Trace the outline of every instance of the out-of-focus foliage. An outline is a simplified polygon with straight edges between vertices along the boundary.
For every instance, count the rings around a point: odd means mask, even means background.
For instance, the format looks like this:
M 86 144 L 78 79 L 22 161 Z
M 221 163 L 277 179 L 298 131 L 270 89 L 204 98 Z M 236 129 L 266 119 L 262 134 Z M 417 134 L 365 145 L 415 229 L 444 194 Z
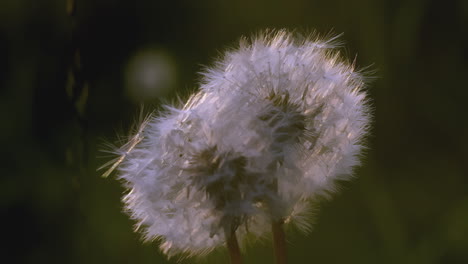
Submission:
M 139 235 L 132 232 L 132 223 L 122 211 L 121 194 L 123 190 L 116 181 L 102 178 L 96 168 L 110 159 L 101 157 L 102 142 L 117 140 L 116 134 L 125 135 L 139 114 L 138 96 L 130 98 L 128 85 L 136 73 L 130 71 L 137 55 L 145 54 L 149 47 L 156 47 L 165 56 L 149 56 L 150 69 L 154 74 L 167 64 L 173 79 L 144 79 L 152 74 L 142 73 L 142 86 L 163 90 L 156 99 L 145 99 L 146 109 L 157 109 L 160 104 L 186 95 L 197 87 L 198 73 L 226 48 L 236 45 L 240 36 L 254 33 L 266 28 L 289 28 L 301 33 L 345 33 L 341 38 L 346 44 L 342 52 L 359 65 L 375 71 L 369 90 L 373 102 L 375 119 L 364 164 L 356 173 L 356 180 L 344 184 L 341 193 L 331 201 L 321 201 L 313 232 L 307 237 L 289 229 L 289 252 L 291 263 L 468 263 L 468 130 L 466 112 L 468 57 L 468 1 L 398 0 L 319 1 L 294 0 L 284 1 L 168 1 L 146 0 L 129 1 L 79 0 L 74 26 L 66 11 L 66 1 L 52 0 L 0 0 L 0 112 L 2 128 L 0 132 L 2 170 L 0 179 L 4 250 L 8 263 L 168 263 L 156 249 L 156 244 L 141 244 Z M 76 92 L 70 85 L 69 65 L 73 58 L 72 47 L 78 47 L 86 87 Z M 246 263 L 273 263 L 269 241 L 247 248 Z M 226 252 L 220 252 L 208 258 L 209 263 L 227 262 Z M 73 27 L 77 37 L 71 40 Z M 175 87 L 165 92 L 166 85 Z

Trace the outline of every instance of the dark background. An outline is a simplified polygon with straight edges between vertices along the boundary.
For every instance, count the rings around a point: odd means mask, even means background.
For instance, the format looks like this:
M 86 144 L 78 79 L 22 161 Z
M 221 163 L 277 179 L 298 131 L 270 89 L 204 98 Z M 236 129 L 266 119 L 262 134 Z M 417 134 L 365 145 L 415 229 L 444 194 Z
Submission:
M 468 98 L 468 1 L 414 0 L 410 1 L 388 0 L 344 0 L 308 1 L 304 0 L 178 1 L 139 0 L 135 1 L 79 0 L 75 16 L 67 16 L 65 0 L 1 0 L 0 5 L 0 101 L 1 189 L 0 193 L 2 232 L 1 260 L 11 263 L 168 263 L 157 249 L 157 243 L 141 244 L 139 235 L 132 232 L 133 222 L 123 213 L 120 198 L 124 190 L 114 178 L 102 178 L 96 169 L 110 158 L 99 158 L 103 143 L 116 141 L 118 134 L 127 133 L 139 112 L 140 102 L 129 96 L 127 81 L 130 60 L 139 52 L 155 49 L 169 57 L 173 77 L 171 90 L 146 100 L 146 109 L 159 108 L 161 103 L 196 90 L 202 65 L 209 65 L 227 48 L 236 46 L 239 38 L 266 28 L 289 28 L 304 33 L 316 31 L 322 35 L 345 33 L 340 39 L 346 43 L 341 53 L 358 65 L 376 71 L 368 89 L 374 110 L 374 122 L 363 166 L 356 170 L 356 179 L 345 184 L 332 201 L 322 201 L 314 219 L 314 230 L 307 236 L 291 229 L 288 237 L 290 263 L 422 263 L 468 263 L 468 138 L 466 102 Z M 246 263 L 273 263 L 270 242 L 266 241 L 247 249 Z M 78 47 L 81 67 L 74 82 L 68 73 Z M 227 263 L 226 253 L 222 250 L 208 258 L 208 263 Z

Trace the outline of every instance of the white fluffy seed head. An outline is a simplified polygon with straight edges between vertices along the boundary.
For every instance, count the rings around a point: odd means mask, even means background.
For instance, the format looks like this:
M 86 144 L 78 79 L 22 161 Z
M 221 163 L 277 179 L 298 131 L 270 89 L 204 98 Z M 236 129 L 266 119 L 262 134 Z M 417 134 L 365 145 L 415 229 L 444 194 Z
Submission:
M 300 210 L 293 210 L 302 200 L 312 198 L 318 195 L 324 196 L 333 191 L 335 181 L 349 178 L 352 173 L 352 168 L 359 163 L 358 157 L 362 148 L 362 140 L 368 129 L 369 113 L 362 75 L 355 71 L 352 65 L 340 59 L 331 41 L 309 40 L 296 41 L 293 35 L 284 31 L 278 31 L 255 38 L 250 42 L 243 40 L 239 49 L 228 53 L 213 69 L 208 69 L 204 75 L 205 79 L 201 88 L 207 93 L 243 94 L 252 105 L 258 106 L 258 111 L 250 110 L 259 127 L 263 125 L 265 137 L 271 140 L 269 151 L 276 155 L 277 169 L 278 193 L 285 209 L 275 217 L 286 219 L 290 217 L 289 213 L 293 211 L 300 214 Z M 272 204 L 273 209 L 279 206 Z
M 182 108 L 168 108 L 163 116 L 152 116 L 145 122 L 137 137 L 118 152 L 123 154 L 119 168 L 119 178 L 123 180 L 129 191 L 124 200 L 128 212 L 136 221 L 148 240 L 160 239 L 162 251 L 170 256 L 180 253 L 195 255 L 206 253 L 225 242 L 225 235 L 235 230 L 241 241 L 248 232 L 258 236 L 265 234 L 271 221 L 283 220 L 308 230 L 307 216 L 310 211 L 309 201 L 319 195 L 326 195 L 334 190 L 335 180 L 349 178 L 362 148 L 362 140 L 367 131 L 369 116 L 363 78 L 351 65 L 341 60 L 330 41 L 307 40 L 297 41 L 285 30 L 253 38 L 251 42 L 243 39 L 239 48 L 230 52 L 212 68 L 206 70 L 200 91 L 191 97 Z

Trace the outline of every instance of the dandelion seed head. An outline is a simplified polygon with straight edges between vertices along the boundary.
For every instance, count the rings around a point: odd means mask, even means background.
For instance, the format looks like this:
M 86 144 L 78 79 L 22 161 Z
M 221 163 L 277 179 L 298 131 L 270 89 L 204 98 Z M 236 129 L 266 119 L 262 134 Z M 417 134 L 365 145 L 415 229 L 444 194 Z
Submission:
M 263 183 L 264 165 L 258 166 L 265 157 L 261 157 L 267 144 L 262 140 L 257 132 L 247 128 L 252 123 L 225 117 L 235 112 L 234 107 L 240 98 L 233 97 L 231 102 L 227 103 L 218 96 L 199 93 L 191 98 L 182 109 L 168 108 L 165 115 L 150 118 L 143 132 L 142 139 L 126 157 L 119 167 L 119 176 L 131 191 L 123 199 L 127 211 L 137 222 L 136 226 L 143 232 L 146 240 L 162 239 L 161 248 L 164 253 L 170 256 L 182 253 L 193 255 L 206 253 L 225 242 L 225 232 L 239 229 L 238 234 L 242 237 L 246 232 L 246 228 L 240 229 L 241 225 L 255 227 L 255 233 L 265 229 L 254 216 L 259 214 L 260 209 L 254 204 L 264 197 Z
M 139 130 L 138 140 L 134 140 L 116 152 L 125 154 L 119 161 L 119 177 L 129 191 L 123 199 L 127 213 L 136 221 L 136 229 L 143 233 L 146 240 L 160 240 L 160 249 L 169 256 L 183 253 L 190 256 L 204 254 L 225 243 L 227 234 L 235 232 L 242 243 L 246 236 L 262 237 L 268 232 L 271 221 L 283 220 L 286 224 L 291 223 L 306 231 L 310 229 L 308 220 L 311 209 L 310 200 L 334 192 L 336 180 L 349 179 L 354 166 L 358 165 L 363 139 L 367 131 L 369 116 L 363 78 L 350 64 L 340 59 L 331 41 L 307 40 L 298 41 L 286 30 L 254 37 L 251 41 L 242 40 L 239 48 L 230 52 L 212 68 L 207 69 L 199 91 L 190 97 L 183 107 L 168 107 L 162 114 L 150 116 Z
M 333 41 L 314 40 L 306 39 L 297 41 L 291 33 L 282 30 L 265 34 L 250 41 L 243 40 L 239 48 L 228 53 L 211 69 L 205 71 L 202 89 L 205 93 L 236 94 L 243 94 L 253 107 L 249 109 L 257 119 L 253 118 L 256 128 L 268 144 L 264 151 L 274 155 L 269 173 L 276 176 L 278 198 L 268 206 L 277 218 L 288 218 L 292 208 L 307 208 L 299 205 L 305 199 L 328 195 L 335 190 L 335 181 L 347 179 L 352 175 L 352 168 L 359 164 L 358 156 L 362 149 L 362 140 L 368 129 L 369 116 L 363 78 L 352 65 L 343 60 L 334 48 Z

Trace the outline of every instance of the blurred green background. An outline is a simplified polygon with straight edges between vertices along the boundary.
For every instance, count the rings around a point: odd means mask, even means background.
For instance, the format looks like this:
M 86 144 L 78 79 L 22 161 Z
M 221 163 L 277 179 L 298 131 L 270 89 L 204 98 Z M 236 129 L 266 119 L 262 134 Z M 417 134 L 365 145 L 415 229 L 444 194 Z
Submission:
M 227 48 L 236 46 L 239 38 L 266 28 L 289 28 L 299 32 L 344 33 L 342 53 L 352 61 L 356 57 L 357 65 L 375 70 L 374 78 L 368 89 L 374 110 L 373 128 L 363 166 L 356 170 L 356 179 L 345 184 L 332 201 L 322 201 L 313 219 L 315 223 L 312 233 L 305 235 L 293 230 L 289 234 L 289 263 L 468 263 L 468 129 L 467 125 L 468 73 L 468 1 L 402 0 L 340 0 L 318 1 L 294 0 L 241 0 L 237 1 L 77 0 L 76 16 L 67 16 L 65 0 L 1 0 L 0 5 L 0 114 L 3 127 L 0 132 L 2 170 L 0 199 L 2 216 L 2 260 L 11 263 L 169 263 L 157 249 L 157 243 L 141 244 L 139 235 L 132 232 L 132 223 L 122 211 L 121 196 L 124 189 L 112 177 L 105 179 L 95 170 L 110 158 L 99 158 L 103 143 L 116 140 L 118 134 L 126 134 L 137 118 L 141 101 L 145 102 L 146 109 L 158 108 L 162 102 L 169 102 L 196 89 L 202 65 L 209 65 Z M 246 263 L 273 263 L 270 242 L 266 241 L 247 249 Z M 81 68 L 74 82 L 69 66 L 78 47 Z M 205 260 L 209 263 L 227 263 L 227 254 L 222 250 Z

